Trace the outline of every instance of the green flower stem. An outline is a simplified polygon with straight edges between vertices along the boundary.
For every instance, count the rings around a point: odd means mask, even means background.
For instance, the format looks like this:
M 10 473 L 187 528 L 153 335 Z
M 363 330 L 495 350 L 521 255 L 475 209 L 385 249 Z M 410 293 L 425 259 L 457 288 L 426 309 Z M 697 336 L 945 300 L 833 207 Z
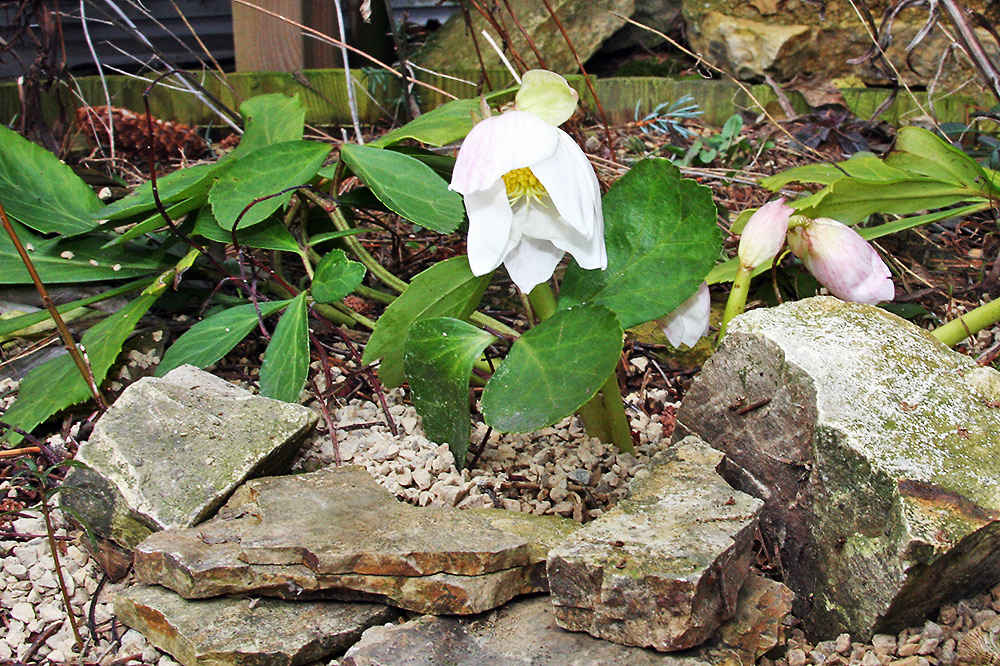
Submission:
M 528 295 L 528 299 L 538 321 L 540 322 L 545 320 L 552 316 L 556 311 L 556 300 L 551 288 L 547 283 L 541 283 L 533 288 Z
M 349 327 L 353 327 L 359 324 L 371 330 L 374 326 L 374 321 L 352 310 L 341 303 L 330 303 L 326 304 L 312 303 L 310 308 L 326 319 L 335 324 Z
M 616 373 L 612 372 L 599 392 L 603 407 L 607 415 L 608 425 L 611 432 L 611 440 L 621 453 L 634 453 L 634 448 L 631 427 L 624 409 L 624 403 Z
M 612 372 L 594 397 L 577 411 L 589 436 L 599 438 L 602 442 L 614 444 L 620 452 L 634 452 L 630 425 L 626 416 L 616 373 Z M 552 291 L 547 283 L 542 283 L 533 288 L 527 297 L 537 318 L 540 322 L 552 316 L 556 310 L 556 300 Z
M 734 317 L 744 312 L 753 269 L 740 265 L 737 271 L 724 313 L 719 332 L 719 341 L 724 336 L 729 323 Z
M 964 339 L 995 323 L 1000 321 L 1000 298 L 988 303 L 981 305 L 967 313 L 931 331 L 932 335 L 949 346 L 954 346 Z
M 364 285 L 359 285 L 355 290 L 356 293 L 363 298 L 388 305 L 395 301 L 397 297 L 377 289 L 372 288 Z
M 396 292 L 403 293 L 408 284 L 383 267 L 363 246 L 355 236 L 349 235 L 341 238 L 346 248 L 352 252 L 361 263 L 381 281 Z M 304 189 L 303 194 L 317 205 L 326 211 L 335 227 L 340 231 L 347 231 L 353 228 L 337 206 L 330 207 L 329 203 L 319 195 Z

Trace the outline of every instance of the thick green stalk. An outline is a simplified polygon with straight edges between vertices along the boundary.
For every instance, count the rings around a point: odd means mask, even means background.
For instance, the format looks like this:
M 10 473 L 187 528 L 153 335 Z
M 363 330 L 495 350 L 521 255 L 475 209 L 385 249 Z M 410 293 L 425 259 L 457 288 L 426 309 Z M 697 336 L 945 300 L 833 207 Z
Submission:
M 535 316 L 539 322 L 546 320 L 554 314 L 556 310 L 556 300 L 552 290 L 547 283 L 542 283 L 534 287 L 528 295 L 528 299 L 534 312 Z
M 744 312 L 753 270 L 742 265 L 740 265 L 735 276 L 732 287 L 726 306 L 720 327 L 719 336 L 720 341 L 725 333 L 729 323 L 734 317 Z
M 603 407 L 606 413 L 611 436 L 610 441 L 614 443 L 617 449 L 623 453 L 635 453 L 631 427 L 624 409 L 624 403 L 616 373 L 612 371 L 599 393 Z
M 930 333 L 949 346 L 954 346 L 964 339 L 995 323 L 1000 321 L 1000 298 L 981 305 L 967 313 L 935 329 Z
M 630 426 L 626 415 L 616 374 L 612 372 L 596 395 L 577 411 L 588 435 L 597 438 L 606 443 L 612 443 L 622 452 L 634 452 Z M 533 288 L 527 297 L 538 320 L 543 321 L 553 315 L 556 310 L 556 300 L 552 291 L 547 283 L 542 283 Z

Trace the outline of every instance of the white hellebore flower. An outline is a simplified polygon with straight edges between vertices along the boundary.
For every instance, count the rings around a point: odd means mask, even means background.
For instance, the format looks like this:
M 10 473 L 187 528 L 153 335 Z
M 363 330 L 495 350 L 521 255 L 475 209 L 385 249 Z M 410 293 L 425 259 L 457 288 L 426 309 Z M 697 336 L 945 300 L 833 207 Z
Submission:
M 513 282 L 525 293 L 549 279 L 558 263 L 568 251 L 584 269 L 604 269 L 607 265 L 602 208 L 598 180 L 585 154 L 570 136 L 534 113 L 521 110 L 511 110 L 483 120 L 470 131 L 459 152 L 449 188 L 463 195 L 469 219 L 468 254 L 471 270 L 476 275 L 484 275 L 504 263 Z

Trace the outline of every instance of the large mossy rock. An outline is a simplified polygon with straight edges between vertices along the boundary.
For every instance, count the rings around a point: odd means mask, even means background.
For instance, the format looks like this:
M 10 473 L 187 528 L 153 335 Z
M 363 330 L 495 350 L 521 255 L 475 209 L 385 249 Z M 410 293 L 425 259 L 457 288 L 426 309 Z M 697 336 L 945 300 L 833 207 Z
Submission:
M 129 386 L 98 421 L 89 440 L 80 446 L 75 461 L 84 465 L 73 469 L 67 479 L 60 501 L 96 536 L 120 549 L 129 550 L 155 530 L 195 525 L 212 515 L 241 483 L 249 477 L 286 472 L 300 445 L 317 421 L 317 415 L 305 407 L 259 396 L 187 364 L 173 370 L 161 378 L 143 378 Z
M 684 650 L 703 644 L 736 610 L 737 594 L 750 570 L 752 546 L 762 501 L 731 488 L 715 471 L 724 456 L 694 436 L 680 441 L 643 481 L 633 481 L 631 497 L 563 540 L 548 555 L 548 576 L 556 620 L 563 628 L 587 633 L 617 643 L 668 651 Z
M 710 61 L 742 79 L 759 79 L 769 74 L 779 81 L 787 81 L 800 74 L 830 78 L 859 76 L 868 83 L 883 84 L 887 81 L 864 65 L 852 65 L 847 61 L 865 55 L 873 44 L 868 32 L 850 2 L 815 3 L 798 0 L 687 0 L 682 5 L 690 46 Z M 927 8 L 919 5 L 901 13 L 892 26 L 893 41 L 886 53 L 907 82 L 929 83 L 936 75 L 939 64 L 952 41 L 938 27 L 915 48 L 909 61 L 917 73 L 909 69 L 905 48 L 925 24 L 928 16 Z M 942 81 L 962 80 L 976 74 L 965 56 L 948 58 L 941 73 Z M 1000 6 L 988 0 L 972 0 L 963 4 L 982 13 L 995 24 L 1000 20 Z M 995 60 L 1000 51 L 985 30 L 979 30 L 980 39 Z M 867 3 L 876 21 L 880 21 L 887 0 Z M 951 27 L 946 18 L 941 18 L 945 26 Z
M 549 13 L 544 3 L 533 0 L 508 0 L 492 14 L 507 30 L 513 48 L 531 68 L 540 67 L 539 61 L 524 35 L 528 34 L 547 69 L 561 73 L 576 73 L 579 69 L 576 59 L 559 26 Z M 471 35 L 461 11 L 455 13 L 428 41 L 415 58 L 422 66 L 436 71 L 475 70 L 480 67 L 480 55 L 487 69 L 503 68 L 503 63 L 480 33 L 486 29 L 497 44 L 504 44 L 503 38 L 477 11 L 469 8 L 474 35 Z M 628 17 L 636 10 L 636 0 L 590 0 L 583 2 L 572 0 L 550 0 L 549 3 L 573 44 L 580 59 L 584 62 L 599 49 L 606 39 L 627 24 L 624 20 L 615 16 L 611 12 Z M 474 43 L 479 45 L 479 57 Z
M 735 486 L 766 501 L 760 524 L 770 552 L 777 551 L 789 586 L 796 592 L 796 613 L 812 631 L 828 636 L 844 630 L 859 637 L 915 625 L 946 601 L 967 597 L 995 584 L 1000 577 L 1000 374 L 948 349 L 925 331 L 881 309 L 820 297 L 747 313 L 734 319 L 723 342 L 686 395 L 678 416 L 678 434 L 694 432 L 725 453 L 730 463 L 724 473 Z

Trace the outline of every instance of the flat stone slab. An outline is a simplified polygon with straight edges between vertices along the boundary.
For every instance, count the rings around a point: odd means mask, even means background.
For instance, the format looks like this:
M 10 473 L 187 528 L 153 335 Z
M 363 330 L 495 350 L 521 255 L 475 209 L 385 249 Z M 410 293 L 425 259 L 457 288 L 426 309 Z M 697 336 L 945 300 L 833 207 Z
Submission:
M 67 487 L 80 489 L 60 493 L 62 504 L 75 511 L 96 535 L 129 550 L 154 530 L 195 525 L 214 513 L 247 477 L 285 472 L 304 437 L 316 423 L 316 415 L 305 407 L 258 396 L 192 366 L 180 366 L 160 378 L 143 378 L 128 387 L 97 423 L 89 440 L 81 445 L 75 459 L 88 468 L 74 467 L 66 482 Z
M 633 486 L 631 497 L 571 535 L 549 552 L 548 575 L 557 623 L 568 630 L 581 631 L 618 643 L 670 651 L 687 649 L 704 643 L 724 621 L 735 614 L 737 594 L 750 570 L 751 550 L 762 501 L 730 487 L 715 471 L 724 456 L 694 436 L 675 444 L 668 461 L 653 467 L 649 476 Z
M 916 625 L 944 603 L 978 594 L 1000 580 L 1000 482 L 1000 374 L 948 349 L 925 331 L 879 308 L 820 297 L 748 312 L 733 321 L 722 345 L 695 380 L 678 413 L 678 432 L 694 432 L 727 454 L 726 477 L 739 488 L 767 500 L 760 524 L 769 552 L 778 552 L 788 585 L 796 592 L 796 614 L 811 632 L 828 636 L 846 632 L 862 637 Z
M 735 617 L 724 625 L 710 643 L 699 648 L 682 652 L 666 653 L 599 640 L 585 633 L 564 631 L 556 623 L 553 608 L 546 596 L 512 602 L 495 611 L 471 618 L 450 618 L 425 616 L 401 625 L 372 627 L 365 632 L 361 640 L 347 652 L 341 662 L 343 666 L 467 666 L 567 666 L 736 666 L 753 663 L 756 658 L 776 645 L 782 637 L 782 622 L 791 610 L 791 592 L 781 584 L 756 576 L 750 576 L 740 593 Z
M 115 597 L 115 614 L 123 623 L 145 635 L 150 642 L 186 666 L 291 666 L 328 658 L 341 653 L 358 640 L 366 628 L 392 621 L 399 612 L 384 605 L 327 601 L 313 602 L 292 602 L 275 599 L 248 599 L 226 598 L 189 601 L 159 586 L 137 585 L 126 590 Z
M 530 516 L 499 511 L 470 512 L 444 507 L 416 507 L 397 501 L 361 467 L 347 466 L 305 474 L 252 480 L 237 490 L 215 518 L 195 528 L 166 530 L 149 536 L 135 551 L 135 571 L 141 581 L 167 586 L 187 598 L 249 593 L 294 598 L 309 592 L 350 599 L 375 597 L 408 610 L 430 613 L 476 613 L 493 608 L 520 594 L 546 590 L 545 561 L 549 545 L 580 526 L 562 518 Z

